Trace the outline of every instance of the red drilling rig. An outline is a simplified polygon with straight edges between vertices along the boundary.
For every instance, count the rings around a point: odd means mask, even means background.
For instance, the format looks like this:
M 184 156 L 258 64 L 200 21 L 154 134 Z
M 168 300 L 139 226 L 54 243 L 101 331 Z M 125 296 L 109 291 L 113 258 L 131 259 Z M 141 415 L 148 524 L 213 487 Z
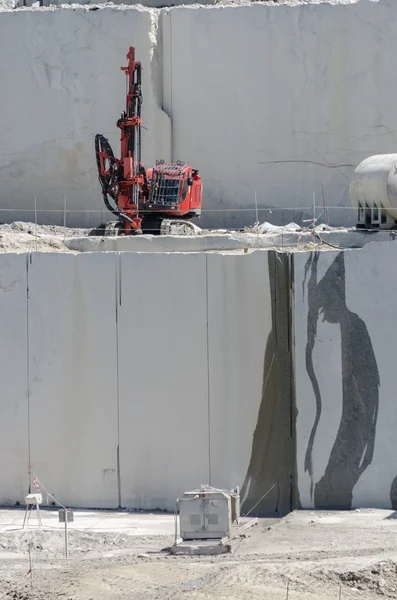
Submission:
M 95 135 L 95 150 L 100 182 L 106 207 L 117 217 L 118 221 L 108 223 L 99 227 L 99 233 L 108 235 L 150 233 L 161 233 L 164 222 L 185 222 L 201 214 L 202 200 L 202 182 L 197 170 L 181 161 L 170 164 L 160 159 L 152 169 L 145 169 L 142 160 L 141 109 L 143 100 L 142 93 L 142 69 L 141 62 L 135 60 L 135 47 L 130 47 L 127 55 L 128 65 L 120 68 L 125 72 L 127 79 L 126 109 L 117 123 L 121 131 L 121 159 L 116 158 L 107 139 L 101 134 Z

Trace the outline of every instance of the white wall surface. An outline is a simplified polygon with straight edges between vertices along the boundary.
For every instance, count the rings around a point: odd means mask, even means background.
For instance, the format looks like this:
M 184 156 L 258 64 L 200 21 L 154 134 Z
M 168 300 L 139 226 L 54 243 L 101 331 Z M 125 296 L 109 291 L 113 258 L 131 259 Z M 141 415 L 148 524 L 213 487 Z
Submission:
M 125 76 L 120 70 L 130 45 L 136 45 L 137 55 L 144 65 L 144 116 L 147 128 L 143 132 L 145 161 L 150 164 L 157 158 L 169 158 L 169 119 L 160 108 L 162 99 L 161 78 L 156 76 L 158 55 L 156 34 L 157 24 L 155 13 L 141 7 L 132 9 L 115 7 L 102 10 L 69 9 L 27 10 L 0 13 L 0 54 L 8 59 L 0 61 L 0 104 L 2 108 L 0 119 L 0 169 L 1 175 L 0 208 L 15 209 L 12 213 L 0 214 L 0 219 L 34 220 L 34 199 L 36 195 L 39 221 L 47 223 L 63 223 L 64 196 L 68 209 L 67 224 L 89 226 L 101 222 L 101 212 L 108 213 L 103 204 L 94 151 L 94 137 L 97 132 L 110 138 L 116 157 L 119 153 L 119 131 L 115 124 L 125 106 Z M 39 212 L 45 209 L 59 212 Z
M 182 7 L 163 12 L 164 68 L 165 107 L 173 119 L 173 154 L 175 159 L 186 159 L 201 171 L 205 186 L 205 209 L 217 211 L 205 213 L 203 224 L 229 226 L 243 225 L 255 221 L 254 194 L 256 190 L 261 221 L 277 222 L 300 221 L 306 212 L 311 216 L 314 191 L 318 207 L 323 204 L 322 185 L 332 224 L 355 224 L 355 214 L 342 208 L 349 207 L 348 187 L 351 170 L 368 155 L 395 152 L 397 120 L 394 102 L 397 91 L 397 80 L 392 75 L 397 45 L 395 30 L 397 23 L 397 6 L 394 0 L 360 0 L 355 3 L 331 3 L 287 5 L 257 3 L 248 6 Z M 251 208 L 253 212 L 237 212 L 242 208 Z
M 0 354 L 0 379 L 1 401 L 0 438 L 0 504 L 22 502 L 29 485 L 29 476 L 28 472 L 29 456 L 27 354 L 27 284 L 27 255 L 0 255 L 0 313 L 1 317 Z
M 118 308 L 120 423 L 120 452 L 122 505 L 137 508 L 152 509 L 161 508 L 174 509 L 176 499 L 186 490 L 195 489 L 209 480 L 208 382 L 207 359 L 206 294 L 206 255 L 169 254 L 157 255 L 122 253 L 120 257 L 120 303 Z
M 257 423 L 262 394 L 264 355 L 267 338 L 272 327 L 268 259 L 268 252 L 256 252 L 246 256 L 225 256 L 218 254 L 208 254 L 208 294 L 210 413 L 211 484 L 220 487 L 232 488 L 244 481 L 251 457 L 253 436 Z
M 29 485 L 29 454 L 32 476 L 36 474 L 47 490 L 61 502 L 78 507 L 174 509 L 176 497 L 203 484 L 232 487 L 243 484 L 247 472 L 262 393 L 264 350 L 271 327 L 268 252 L 239 255 L 171 254 L 124 253 L 48 254 L 8 255 L 0 258 L 0 306 L 3 326 L 0 341 L 0 382 L 2 386 L 2 420 L 0 426 L 1 467 L 0 503 L 22 502 Z
M 116 350 L 117 346 L 115 313 L 116 295 L 116 256 L 111 254 L 100 256 L 94 254 L 80 255 L 32 254 L 29 266 L 29 348 L 31 464 L 34 471 L 50 493 L 63 503 L 76 506 L 113 508 L 118 506 L 117 448 L 118 444 L 117 371 Z
M 120 303 L 118 309 L 121 491 L 122 505 L 146 509 L 165 508 L 173 510 L 175 499 L 188 489 L 194 489 L 202 483 L 231 488 L 244 482 L 252 452 L 253 436 L 257 423 L 262 393 L 264 350 L 271 327 L 271 308 L 269 282 L 268 253 L 258 252 L 250 255 L 172 254 L 164 255 L 120 253 Z

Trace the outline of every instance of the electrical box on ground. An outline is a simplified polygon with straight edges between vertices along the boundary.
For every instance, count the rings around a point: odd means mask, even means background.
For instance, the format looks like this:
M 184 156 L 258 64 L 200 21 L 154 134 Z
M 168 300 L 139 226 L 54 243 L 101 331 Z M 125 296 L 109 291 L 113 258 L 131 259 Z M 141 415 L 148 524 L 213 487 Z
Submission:
M 235 491 L 221 490 L 202 485 L 200 489 L 185 493 L 179 500 L 180 532 L 180 537 L 184 540 L 217 539 L 228 538 L 231 534 L 232 522 L 238 522 L 240 510 L 240 501 L 238 487 Z

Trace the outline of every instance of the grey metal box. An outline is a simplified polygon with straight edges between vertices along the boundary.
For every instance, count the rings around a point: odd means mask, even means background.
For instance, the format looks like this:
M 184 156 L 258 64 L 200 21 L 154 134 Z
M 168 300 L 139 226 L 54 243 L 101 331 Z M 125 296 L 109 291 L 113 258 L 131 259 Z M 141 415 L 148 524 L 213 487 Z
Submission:
M 230 495 L 221 491 L 199 491 L 185 493 L 179 500 L 180 528 L 180 535 L 183 540 L 204 539 L 220 539 L 226 537 L 230 537 L 231 530 L 232 516 L 231 499 Z

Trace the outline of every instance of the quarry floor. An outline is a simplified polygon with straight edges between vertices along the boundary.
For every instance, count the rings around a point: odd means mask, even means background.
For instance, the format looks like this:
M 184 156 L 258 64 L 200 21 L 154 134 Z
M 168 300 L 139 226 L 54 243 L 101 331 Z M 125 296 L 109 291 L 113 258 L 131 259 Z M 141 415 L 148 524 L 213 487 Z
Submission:
M 173 540 L 174 516 L 163 513 L 151 514 L 105 511 L 75 511 L 73 524 L 69 525 L 69 559 L 64 558 L 64 534 L 55 511 L 42 510 L 43 526 L 40 530 L 33 515 L 28 527 L 22 530 L 24 511 L 20 509 L 0 510 L 0 598 L 20 600 L 58 598 L 69 600 L 169 600 L 227 600 L 285 600 L 314 599 L 318 600 L 385 597 L 397 599 L 397 513 L 387 510 L 363 509 L 350 512 L 327 512 L 295 511 L 283 519 L 263 519 L 236 541 L 231 554 L 215 557 L 177 557 L 168 555 L 167 550 Z M 32 566 L 32 578 L 30 577 L 29 546 Z

